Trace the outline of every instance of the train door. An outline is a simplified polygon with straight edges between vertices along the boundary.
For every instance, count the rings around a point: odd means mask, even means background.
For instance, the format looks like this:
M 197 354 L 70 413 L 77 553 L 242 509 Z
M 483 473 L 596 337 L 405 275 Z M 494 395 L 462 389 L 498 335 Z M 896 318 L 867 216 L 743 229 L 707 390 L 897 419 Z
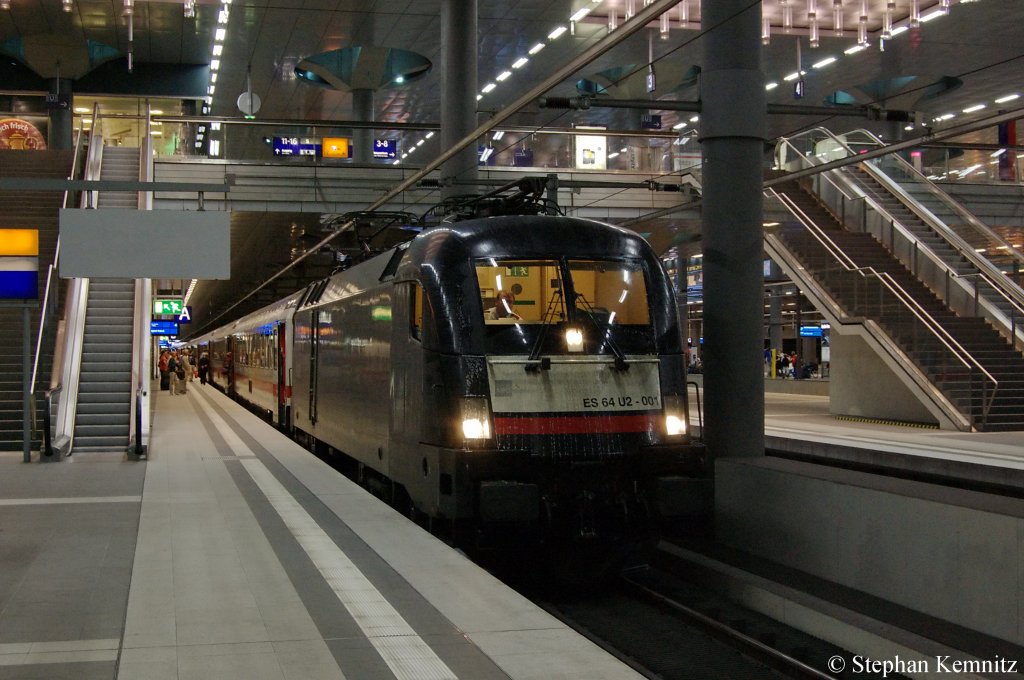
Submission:
M 320 328 L 320 321 L 321 313 L 319 309 L 314 309 L 311 315 L 310 344 L 311 343 L 309 364 L 309 388 L 307 413 L 311 425 L 315 425 L 317 421 L 318 364 L 319 360 Z
M 406 489 L 421 511 L 428 511 L 436 501 L 436 460 L 428 460 L 431 454 L 422 450 L 420 443 L 423 439 L 423 418 L 436 412 L 424 404 L 423 384 L 424 380 L 423 320 L 424 305 L 422 288 L 417 283 L 398 283 L 396 287 L 393 300 L 391 383 L 391 419 L 389 437 L 391 443 L 388 474 L 393 478 L 406 480 Z M 434 470 L 434 474 L 425 474 L 424 469 Z
M 277 379 L 278 413 L 277 420 L 279 428 L 283 430 L 287 429 L 289 424 L 288 403 L 290 396 L 290 387 L 288 383 L 286 355 L 286 322 L 278 322 L 276 329 L 277 357 Z

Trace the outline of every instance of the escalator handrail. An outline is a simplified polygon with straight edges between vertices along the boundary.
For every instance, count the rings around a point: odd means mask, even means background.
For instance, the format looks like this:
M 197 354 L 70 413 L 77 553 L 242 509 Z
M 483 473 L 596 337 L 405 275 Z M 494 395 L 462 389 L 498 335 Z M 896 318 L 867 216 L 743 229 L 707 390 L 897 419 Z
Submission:
M 992 386 L 991 393 L 984 397 L 982 416 L 983 423 L 987 420 L 987 416 L 999 384 L 998 380 L 944 328 L 901 286 L 887 272 L 879 272 L 871 267 L 858 267 L 813 220 L 802 211 L 791 198 L 772 189 L 767 190 L 785 206 L 801 224 L 844 268 L 865 278 L 873 276 L 895 295 L 898 300 L 912 312 L 924 325 L 949 351 L 962 364 L 969 369 L 979 371 Z
M 1016 286 L 1006 287 L 1006 277 L 985 258 L 979 258 L 973 249 L 945 224 L 939 221 L 942 227 L 963 243 L 970 255 L 969 259 L 977 266 L 976 260 L 980 260 L 986 265 L 985 269 L 991 269 L 997 272 L 994 276 L 988 271 L 981 269 L 971 274 L 961 275 L 926 246 L 917 248 L 950 278 L 964 280 L 970 288 L 977 289 L 977 284 L 968 280 L 980 278 L 989 284 L 1007 304 L 1012 307 L 1017 318 L 1024 320 L 1024 297 L 1010 295 L 1020 291 Z M 863 201 L 892 224 L 909 242 L 920 243 L 919 239 L 870 195 L 864 194 L 855 199 Z M 848 200 L 855 200 L 829 173 L 820 175 Z M 798 148 L 792 144 L 792 138 L 782 138 L 779 143 L 788 145 L 802 161 L 814 165 L 815 161 L 800 153 Z M 854 153 L 844 142 L 825 128 L 817 128 L 809 132 L 818 131 L 844 147 L 850 154 Z M 1017 325 L 1015 318 L 1010 318 L 1008 328 L 1014 337 Z M 896 184 L 899 192 L 915 203 L 901 188 Z M 844 173 L 837 176 L 848 177 Z M 883 177 L 889 178 L 879 171 Z M 918 216 L 924 218 L 915 211 Z

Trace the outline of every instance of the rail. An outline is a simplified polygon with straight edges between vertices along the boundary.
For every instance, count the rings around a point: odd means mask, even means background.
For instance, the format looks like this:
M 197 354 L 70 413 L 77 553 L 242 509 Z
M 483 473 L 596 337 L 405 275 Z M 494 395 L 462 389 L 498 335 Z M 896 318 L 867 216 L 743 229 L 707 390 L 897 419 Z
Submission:
M 879 317 L 887 313 L 889 307 L 895 307 L 896 322 L 917 321 L 913 330 L 917 335 L 919 325 L 940 343 L 947 353 L 946 362 L 952 357 L 954 366 L 958 361 L 970 374 L 983 376 L 981 407 L 981 424 L 985 424 L 999 385 L 998 380 L 993 376 L 901 286 L 887 273 L 878 271 L 871 267 L 860 267 L 817 225 L 787 195 L 778 193 L 773 189 L 767 189 L 769 195 L 777 200 L 789 210 L 805 230 L 825 249 L 826 253 L 837 261 L 841 268 L 835 271 L 841 276 L 857 275 L 865 282 L 864 289 L 868 295 L 866 283 L 870 278 L 879 282 L 878 299 Z M 855 312 L 858 307 L 856 279 L 854 284 L 854 301 L 851 307 Z M 849 314 L 837 300 L 836 308 L 840 311 L 840 316 L 849 318 Z M 826 265 L 825 272 L 818 272 L 828 280 L 829 271 Z M 900 312 L 904 309 L 910 312 L 910 318 Z M 886 291 L 892 297 L 886 301 Z
M 838 218 L 844 225 L 858 220 L 861 231 L 869 231 L 869 212 L 875 212 L 879 219 L 876 236 L 898 258 L 902 260 L 895 236 L 899 234 L 910 249 L 906 254 L 904 262 L 915 276 L 922 277 L 925 271 L 920 262 L 921 252 L 927 258 L 933 269 L 941 278 L 934 277 L 929 281 L 934 289 L 945 291 L 945 301 L 962 314 L 983 315 L 996 326 L 1005 328 L 1011 344 L 1015 347 L 1024 341 L 1024 333 L 1018 334 L 1018 329 L 1024 330 L 1024 298 L 1018 299 L 1017 293 L 1024 293 L 1014 285 L 987 259 L 981 257 L 965 242 L 968 258 L 979 271 L 962 276 L 929 248 L 920 246 L 920 240 L 886 208 L 869 195 L 852 196 L 828 173 L 814 175 L 815 193 L 830 207 L 830 197 L 820 183 L 827 182 L 838 195 Z M 837 150 L 845 154 L 855 155 L 855 151 L 830 131 L 824 128 L 816 128 L 794 137 L 781 140 L 777 149 L 788 149 L 801 166 L 828 162 Z M 793 141 L 801 138 L 810 139 L 812 145 L 818 149 L 824 140 L 833 144 L 817 152 L 804 152 Z M 980 305 L 978 280 L 984 281 L 996 295 L 985 295 L 986 305 Z M 958 235 L 939 221 L 940 229 L 916 211 L 914 212 L 940 234 L 943 229 L 962 241 Z M 967 300 L 953 296 L 954 286 L 957 281 L 973 305 L 972 309 L 967 307 Z M 860 201 L 864 208 L 849 215 L 845 206 Z M 784 160 L 789 154 L 777 151 L 777 155 Z M 914 204 L 913 198 L 904 194 Z M 964 249 L 957 245 L 958 252 Z

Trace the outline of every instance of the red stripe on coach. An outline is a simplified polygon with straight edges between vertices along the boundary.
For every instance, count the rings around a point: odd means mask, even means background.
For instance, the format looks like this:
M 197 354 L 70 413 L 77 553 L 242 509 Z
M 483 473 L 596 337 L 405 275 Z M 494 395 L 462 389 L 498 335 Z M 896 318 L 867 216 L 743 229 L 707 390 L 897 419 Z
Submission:
M 635 415 L 563 416 L 523 417 L 494 417 L 494 426 L 496 435 L 538 435 L 561 434 L 618 433 L 654 431 L 657 427 L 656 416 L 647 414 Z

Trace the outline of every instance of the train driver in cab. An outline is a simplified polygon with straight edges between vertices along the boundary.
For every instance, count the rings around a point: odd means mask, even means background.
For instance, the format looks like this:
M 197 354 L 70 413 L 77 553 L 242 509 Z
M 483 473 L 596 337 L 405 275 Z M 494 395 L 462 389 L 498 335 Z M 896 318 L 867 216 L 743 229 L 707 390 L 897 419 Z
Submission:
M 513 309 L 515 302 L 515 296 L 512 292 L 506 291 L 499 291 L 497 294 L 494 307 L 490 308 L 487 313 L 488 320 L 521 320 L 522 317 L 516 313 Z

